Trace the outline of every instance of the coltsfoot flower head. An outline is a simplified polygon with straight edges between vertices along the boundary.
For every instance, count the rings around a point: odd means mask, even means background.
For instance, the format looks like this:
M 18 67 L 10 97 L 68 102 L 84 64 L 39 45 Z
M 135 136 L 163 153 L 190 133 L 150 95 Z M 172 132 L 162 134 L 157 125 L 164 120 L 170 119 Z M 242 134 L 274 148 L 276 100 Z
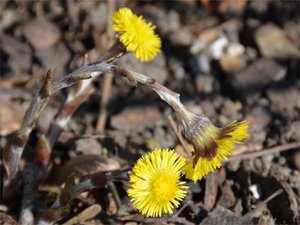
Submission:
M 140 212 L 148 217 L 161 217 L 163 213 L 173 213 L 174 206 L 178 207 L 180 203 L 187 194 L 187 187 L 183 181 L 179 181 L 186 163 L 185 159 L 172 150 L 166 149 L 157 149 L 141 157 L 134 166 L 130 175 L 129 186 L 127 190 L 128 194 L 132 199 L 130 200 L 133 204 Z
M 146 23 L 145 19 L 141 16 L 136 15 L 128 8 L 121 8 L 116 12 L 114 13 L 113 18 L 114 25 L 113 28 L 115 31 L 120 33 L 119 39 L 126 48 L 126 50 L 130 52 L 134 52 L 136 57 L 142 61 L 146 61 L 154 59 L 161 48 L 161 41 L 158 35 L 156 35 L 154 31 L 155 27 L 152 23 Z
M 184 131 L 183 133 L 186 139 L 194 146 L 194 150 L 192 158 L 190 159 L 185 168 L 185 177 L 194 181 L 195 182 L 216 169 L 221 167 L 222 160 L 227 160 L 227 158 L 231 153 L 232 148 L 234 148 L 235 144 L 242 144 L 244 139 L 248 136 L 248 123 L 245 121 L 240 122 L 234 121 L 227 125 L 223 128 L 219 128 L 213 125 L 207 117 L 203 115 L 196 115 L 189 111 L 183 106 L 177 112 L 181 119 L 184 125 Z

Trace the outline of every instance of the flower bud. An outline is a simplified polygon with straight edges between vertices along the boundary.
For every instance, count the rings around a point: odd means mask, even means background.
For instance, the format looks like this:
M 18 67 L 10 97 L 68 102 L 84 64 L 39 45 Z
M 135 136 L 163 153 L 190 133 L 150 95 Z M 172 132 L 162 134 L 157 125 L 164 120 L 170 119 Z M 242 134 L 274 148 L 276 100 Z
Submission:
M 223 128 L 219 128 L 213 125 L 209 119 L 209 118 L 203 115 L 197 115 L 189 111 L 182 105 L 174 110 L 181 119 L 184 129 L 183 134 L 187 141 L 193 145 L 194 149 L 192 157 L 185 167 L 185 177 L 192 180 L 195 182 L 217 168 L 220 168 L 222 160 L 227 160 L 227 156 L 231 155 L 231 151 L 235 144 L 242 144 L 244 139 L 248 136 L 248 123 L 245 121 L 240 122 L 234 121 L 227 125 Z

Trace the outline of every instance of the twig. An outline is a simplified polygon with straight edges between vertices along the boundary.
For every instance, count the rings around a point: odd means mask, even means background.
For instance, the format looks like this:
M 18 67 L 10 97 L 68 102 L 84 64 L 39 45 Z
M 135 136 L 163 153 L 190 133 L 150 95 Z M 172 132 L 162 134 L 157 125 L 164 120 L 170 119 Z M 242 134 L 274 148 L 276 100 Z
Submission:
M 111 74 L 106 74 L 106 75 L 103 82 L 102 96 L 100 102 L 100 109 L 98 118 L 95 132 L 97 133 L 101 133 L 104 129 L 106 124 L 107 116 L 107 108 L 111 92 L 112 87 L 113 75 Z
M 97 123 L 96 128 L 96 133 L 100 133 L 104 130 L 107 118 L 107 107 L 112 87 L 113 76 L 111 74 L 107 74 L 104 78 L 102 93 L 102 96 L 100 102 L 100 109 Z M 110 47 L 114 42 L 113 38 L 114 34 L 112 20 L 108 19 L 106 28 L 107 32 L 108 40 L 108 46 Z M 110 18 L 112 17 L 115 10 L 116 4 L 115 0 L 111 0 L 107 2 L 108 8 L 108 17 Z
M 261 209 L 265 207 L 267 203 L 274 199 L 275 198 L 282 193 L 284 192 L 282 191 L 284 190 L 280 189 L 276 191 L 272 194 L 266 199 L 264 201 L 257 204 L 256 208 L 246 214 L 245 213 L 245 217 L 257 217 L 260 216 L 256 214 L 260 214 Z
M 300 149 L 300 141 L 295 141 L 297 142 L 294 142 L 278 146 L 274 147 L 259 151 L 260 152 L 252 152 L 240 155 L 236 155 L 229 158 L 229 161 L 237 160 L 241 160 L 253 158 L 264 156 L 270 154 L 274 154 L 274 153 L 286 151 L 294 149 Z
M 278 190 L 271 195 L 266 199 L 263 201 L 263 204 L 266 204 L 279 195 L 284 191 L 281 189 L 280 189 Z

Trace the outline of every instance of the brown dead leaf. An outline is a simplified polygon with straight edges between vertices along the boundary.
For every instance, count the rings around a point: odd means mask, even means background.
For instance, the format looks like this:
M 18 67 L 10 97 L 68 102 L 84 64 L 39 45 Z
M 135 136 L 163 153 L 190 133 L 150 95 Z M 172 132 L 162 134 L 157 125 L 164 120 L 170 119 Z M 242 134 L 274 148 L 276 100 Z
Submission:
M 210 211 L 214 206 L 215 205 L 218 192 L 218 172 L 216 171 L 213 173 L 209 173 L 207 177 L 206 176 L 205 189 L 205 193 L 204 200 L 205 206 L 207 206 Z
M 0 224 L 3 225 L 18 225 L 18 223 L 10 216 L 4 212 L 0 212 Z
M 62 167 L 59 170 L 55 175 L 56 177 L 51 179 L 56 183 L 59 184 L 64 182 L 66 178 L 70 175 L 68 174 L 74 173 L 76 178 L 77 177 L 82 177 L 91 174 L 99 172 L 103 172 L 108 171 L 120 169 L 120 165 L 117 160 L 104 158 L 98 155 L 80 155 L 71 159 Z
M 102 208 L 99 204 L 94 204 L 96 205 L 93 205 L 84 210 L 76 216 L 72 218 L 62 225 L 73 225 L 77 224 L 82 223 L 93 218 L 98 214 L 101 212 Z
M 21 86 L 26 84 L 31 78 L 28 74 L 22 74 L 24 73 L 8 77 L 9 78 L 4 78 L 4 79 L 0 77 L 0 89 L 3 88 L 10 88 L 14 86 Z
M 0 114 L 0 135 L 4 136 L 20 129 L 23 118 L 25 111 L 25 110 L 20 109 L 20 107 L 15 104 L 11 101 L 9 101 L 3 100 L 5 101 L 1 101 Z
M 107 215 L 111 216 L 116 214 L 118 210 L 117 204 L 111 192 L 110 194 L 109 192 L 108 197 L 108 204 L 107 209 L 106 211 Z

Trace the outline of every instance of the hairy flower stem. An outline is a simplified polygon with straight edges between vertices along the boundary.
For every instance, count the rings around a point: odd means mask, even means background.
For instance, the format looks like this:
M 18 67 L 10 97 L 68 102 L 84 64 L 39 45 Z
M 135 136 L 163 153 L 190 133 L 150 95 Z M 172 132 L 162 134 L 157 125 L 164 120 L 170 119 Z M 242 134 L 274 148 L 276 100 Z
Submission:
M 25 116 L 23 125 L 20 130 L 16 135 L 8 151 L 8 155 L 5 161 L 6 175 L 4 183 L 4 189 L 9 185 L 10 181 L 14 178 L 18 171 L 19 162 L 30 133 L 37 119 L 47 104 L 50 96 L 61 89 L 66 88 L 75 84 L 82 80 L 94 78 L 105 72 L 113 74 L 113 75 L 122 76 L 126 78 L 136 86 L 138 82 L 147 86 L 153 90 L 176 111 L 180 110 L 184 112 L 182 115 L 186 115 L 186 111 L 179 98 L 179 94 L 169 89 L 155 81 L 154 79 L 144 75 L 121 67 L 102 62 L 85 65 L 71 73 L 55 81 L 51 82 L 52 75 L 53 73 L 51 69 L 48 73 L 46 80 L 41 90 L 34 98 Z
M 81 80 L 74 85 L 70 90 L 65 101 L 56 115 L 48 130 L 47 135 L 41 135 L 38 142 L 36 146 L 35 153 L 36 154 L 35 161 L 40 167 L 39 175 L 37 181 L 43 177 L 47 167 L 49 163 L 50 158 L 52 149 L 58 138 L 61 132 L 67 124 L 71 118 L 73 114 L 84 101 L 86 101 L 93 92 L 93 88 L 92 90 L 91 85 L 95 77 L 96 78 L 103 72 L 100 71 L 91 73 L 92 79 Z M 124 47 L 120 42 L 117 42 L 101 57 L 100 62 L 112 62 L 118 59 L 123 55 L 127 53 L 126 49 Z M 86 53 L 82 61 L 82 66 L 89 64 L 89 59 Z
M 110 73 L 117 76 L 122 76 L 126 78 L 136 86 L 138 82 L 145 85 L 153 90 L 159 95 L 161 99 L 168 103 L 176 112 L 180 112 L 179 114 L 183 116 L 185 121 L 188 121 L 188 116 L 189 112 L 185 108 L 183 104 L 180 101 L 179 97 L 180 95 L 157 82 L 156 80 L 147 76 L 121 67 L 104 62 L 98 62 L 96 63 L 89 64 L 81 67 L 75 71 L 67 75 L 60 80 L 53 83 L 52 91 L 56 91 L 58 89 L 64 88 L 66 84 L 70 85 L 76 82 L 77 79 L 81 79 L 84 75 L 87 79 L 89 78 L 93 78 L 101 73 L 105 72 Z
M 184 114 L 188 114 L 183 105 L 180 101 L 179 96 L 181 96 L 177 93 L 160 84 L 154 79 L 142 74 L 114 65 L 107 63 L 100 62 L 98 63 L 94 63 L 83 66 L 73 72 L 69 74 L 57 81 L 55 81 L 51 87 L 51 93 L 61 89 L 72 85 L 80 80 L 85 79 L 93 78 L 99 74 L 96 72 L 105 72 L 110 73 L 114 75 L 121 76 L 125 77 L 135 85 L 138 82 L 147 86 L 153 90 L 159 95 L 161 99 L 165 101 L 175 110 L 180 110 L 184 112 Z
M 92 93 L 93 91 L 90 86 L 95 77 L 98 77 L 103 71 L 96 71 L 91 73 L 91 79 L 80 80 L 69 92 L 66 99 L 61 108 L 55 117 L 54 121 L 49 129 L 46 137 L 49 142 L 50 150 L 51 150 L 57 139 L 61 131 L 66 125 L 74 112 Z M 120 42 L 117 42 L 103 55 L 98 63 L 104 62 L 111 63 L 117 60 L 122 56 L 127 53 L 126 49 L 124 47 Z M 83 57 L 82 66 L 86 65 L 90 63 L 87 54 Z
M 69 91 L 66 99 L 55 117 L 54 121 L 52 122 L 48 131 L 46 137 L 49 143 L 50 151 L 55 143 L 62 130 L 66 125 L 77 108 L 92 94 L 93 90 L 94 89 L 90 88 L 90 84 L 91 84 L 93 79 L 85 79 L 87 80 L 82 80 L 75 84 L 75 86 Z M 82 65 L 85 65 L 89 63 L 88 61 L 88 57 L 89 56 L 85 55 L 82 62 Z M 93 75 L 92 73 L 92 77 L 95 77 L 101 73 L 95 71 Z
M 4 162 L 6 174 L 5 173 L 3 193 L 4 191 L 4 194 L 10 184 L 11 180 L 14 178 L 18 171 L 19 163 L 22 154 L 25 146 L 29 138 L 31 132 L 37 119 L 43 111 L 48 102 L 49 98 L 51 94 L 51 85 L 53 73 L 52 69 L 48 71 L 48 72 L 44 83 L 39 92 L 35 96 L 31 104 L 26 112 L 21 128 L 15 135 L 10 145 L 8 146 Z
M 52 82 L 53 71 L 52 69 L 48 71 L 44 84 L 38 93 L 34 97 L 28 109 L 25 114 L 21 128 L 15 135 L 10 145 L 6 149 L 4 161 L 5 171 L 3 194 L 5 195 L 6 191 L 8 191 L 12 180 L 17 175 L 20 160 L 26 144 L 29 138 L 29 136 L 34 126 L 36 121 L 41 114 L 44 110 L 49 100 L 51 95 L 60 89 L 68 87 L 84 79 L 87 79 L 93 77 L 89 74 L 81 74 L 74 77 L 70 76 L 66 79 L 62 78 L 58 81 Z M 92 75 L 96 76 L 95 74 Z

